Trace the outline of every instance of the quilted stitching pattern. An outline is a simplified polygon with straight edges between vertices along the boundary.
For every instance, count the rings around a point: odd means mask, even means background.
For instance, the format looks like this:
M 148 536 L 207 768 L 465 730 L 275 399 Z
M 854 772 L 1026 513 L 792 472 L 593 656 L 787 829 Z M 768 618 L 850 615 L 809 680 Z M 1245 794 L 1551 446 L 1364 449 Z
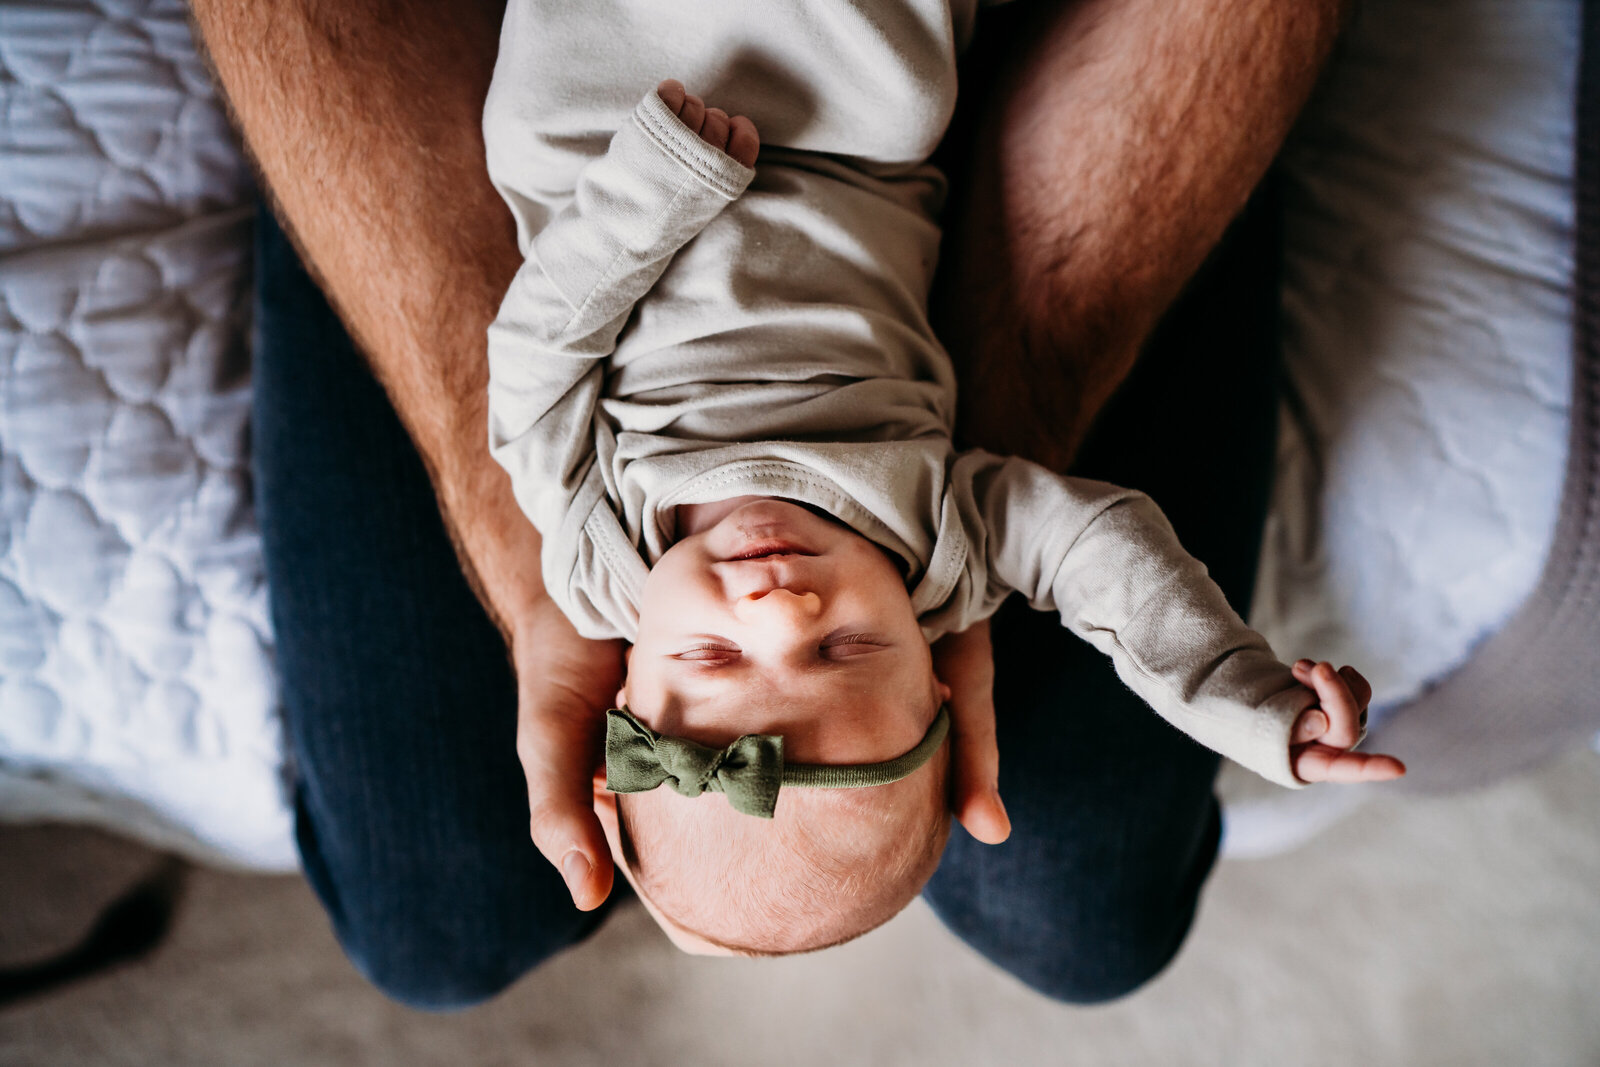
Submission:
M 57 3 L 24 0 L 0 6 L 0 156 L 5 162 L 5 194 L 0 199 L 0 253 L 132 231 L 147 231 L 247 202 L 251 182 L 206 70 L 195 51 L 182 0 L 80 0 Z
M 260 866 L 292 866 L 269 620 L 248 467 L 250 183 L 247 169 L 191 41 L 184 6 L 176 0 L 9 4 L 0 11 L 0 159 L 7 177 L 0 207 L 0 794 L 11 816 L 68 813 L 171 843 L 174 827 L 191 836 L 187 847 Z
M 1362 6 L 1333 68 L 1287 151 L 1288 200 L 1285 355 L 1298 404 L 1286 409 L 1274 499 L 1252 621 L 1281 652 L 1358 664 L 1374 683 L 1374 719 L 1462 662 L 1480 640 L 1498 630 L 1533 589 L 1551 542 L 1561 488 L 1570 391 L 1573 211 L 1572 145 L 1579 0 L 1407 0 Z

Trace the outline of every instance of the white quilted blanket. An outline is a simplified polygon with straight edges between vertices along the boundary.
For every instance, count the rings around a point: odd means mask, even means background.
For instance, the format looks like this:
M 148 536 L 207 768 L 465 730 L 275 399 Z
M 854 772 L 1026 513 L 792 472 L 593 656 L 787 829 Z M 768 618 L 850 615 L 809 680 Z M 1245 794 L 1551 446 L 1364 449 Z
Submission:
M 1252 623 L 1285 655 L 1306 655 L 1359 665 L 1374 684 L 1374 721 L 1462 661 L 1479 641 L 1497 631 L 1533 588 L 1551 542 L 1564 469 L 1571 370 L 1574 103 L 1581 0 L 1373 0 L 1362 5 L 1325 81 L 1285 155 L 1289 174 L 1285 360 L 1297 402 L 1286 405 L 1275 492 Z
M 246 170 L 191 43 L 181 0 L 0 0 L 0 629 L 0 817 L 91 820 L 208 858 L 269 869 L 295 864 L 281 775 L 271 645 L 246 460 L 249 188 Z M 1371 0 L 1291 148 L 1287 357 L 1299 402 L 1287 408 L 1255 622 L 1283 650 L 1361 664 L 1389 706 L 1451 667 L 1500 624 L 1533 585 L 1548 546 L 1560 486 L 1568 386 L 1572 100 L 1579 0 Z
M 0 8 L 0 161 L 5 177 L 0 205 L 0 809 L 8 818 L 69 817 L 94 821 L 215 859 L 265 868 L 295 865 L 283 792 L 271 638 L 248 472 L 250 181 L 176 0 L 7 4 Z

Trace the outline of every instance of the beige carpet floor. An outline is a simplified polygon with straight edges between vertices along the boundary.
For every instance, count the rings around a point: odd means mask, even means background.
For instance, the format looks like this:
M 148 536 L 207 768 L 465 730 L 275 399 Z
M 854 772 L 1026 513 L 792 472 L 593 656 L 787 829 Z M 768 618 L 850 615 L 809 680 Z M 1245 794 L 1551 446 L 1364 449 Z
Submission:
M 987 964 L 947 933 L 920 903 L 868 938 L 821 955 L 776 961 L 699 960 L 677 954 L 635 905 L 621 910 L 598 936 L 531 975 L 490 1005 L 448 1017 L 414 1013 L 385 1001 L 343 959 L 310 892 L 299 879 L 200 871 L 191 876 L 172 936 L 146 960 L 0 1012 L 0 1065 L 30 1065 L 654 1065 L 848 1064 L 1333 1065 L 1589 1067 L 1600 1064 L 1600 756 L 1583 751 L 1528 777 L 1468 796 L 1428 800 L 1379 795 L 1301 849 L 1272 859 L 1224 861 L 1212 881 L 1191 939 L 1174 966 L 1136 996 L 1108 1007 L 1076 1008 L 1050 1003 Z M 105 900 L 157 861 L 138 846 L 77 828 L 0 828 L 0 966 L 28 960 L 73 943 Z

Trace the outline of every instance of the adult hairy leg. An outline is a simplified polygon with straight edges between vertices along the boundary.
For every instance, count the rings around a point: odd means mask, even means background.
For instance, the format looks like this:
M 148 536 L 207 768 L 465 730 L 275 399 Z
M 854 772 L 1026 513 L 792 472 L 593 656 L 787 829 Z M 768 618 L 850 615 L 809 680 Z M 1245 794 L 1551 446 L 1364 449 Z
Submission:
M 1157 323 L 1239 213 L 1276 154 L 1332 47 L 1348 0 L 1076 0 L 1064 3 L 1016 5 L 985 14 L 962 71 L 963 98 L 939 159 L 952 178 L 952 208 L 931 308 L 940 335 L 956 362 L 961 382 L 958 433 L 966 442 L 1064 470 Z

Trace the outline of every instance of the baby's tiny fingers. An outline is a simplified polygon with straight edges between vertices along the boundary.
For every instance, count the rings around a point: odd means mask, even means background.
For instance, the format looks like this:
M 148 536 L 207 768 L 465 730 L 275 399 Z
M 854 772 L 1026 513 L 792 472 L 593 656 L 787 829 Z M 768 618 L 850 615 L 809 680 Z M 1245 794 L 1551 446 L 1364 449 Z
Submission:
M 1373 688 L 1360 672 L 1353 667 L 1348 665 L 1340 668 L 1338 672 L 1345 680 L 1358 704 L 1364 708 L 1370 703 Z
M 698 136 L 702 129 L 705 120 L 706 110 L 703 100 L 694 94 L 686 94 L 683 105 L 679 113 L 680 121 Z
M 1329 723 L 1326 714 L 1316 707 L 1305 710 L 1297 719 L 1291 734 L 1291 744 L 1303 744 L 1314 740 L 1324 735 L 1327 731 Z
M 730 120 L 730 131 L 726 153 L 745 166 L 754 166 L 758 156 L 760 143 L 759 135 L 752 121 L 747 116 L 733 116 Z
M 728 114 L 720 108 L 707 107 L 700 134 L 702 139 L 713 146 L 723 150 L 727 148 L 730 124 Z
M 1359 741 L 1361 708 L 1356 702 L 1344 677 L 1336 671 L 1330 663 L 1321 662 L 1313 669 L 1312 687 L 1317 693 L 1321 707 L 1328 717 L 1329 729 L 1321 739 L 1323 743 L 1336 748 L 1349 749 Z
M 680 111 L 685 100 L 686 90 L 682 83 L 674 79 L 669 78 L 661 82 L 657 87 L 657 93 L 663 101 L 675 114 Z
M 1308 746 L 1292 755 L 1292 767 L 1296 776 L 1306 783 L 1324 782 L 1347 784 L 1391 780 L 1403 776 L 1407 770 L 1401 761 L 1392 756 L 1343 751 L 1319 744 Z

